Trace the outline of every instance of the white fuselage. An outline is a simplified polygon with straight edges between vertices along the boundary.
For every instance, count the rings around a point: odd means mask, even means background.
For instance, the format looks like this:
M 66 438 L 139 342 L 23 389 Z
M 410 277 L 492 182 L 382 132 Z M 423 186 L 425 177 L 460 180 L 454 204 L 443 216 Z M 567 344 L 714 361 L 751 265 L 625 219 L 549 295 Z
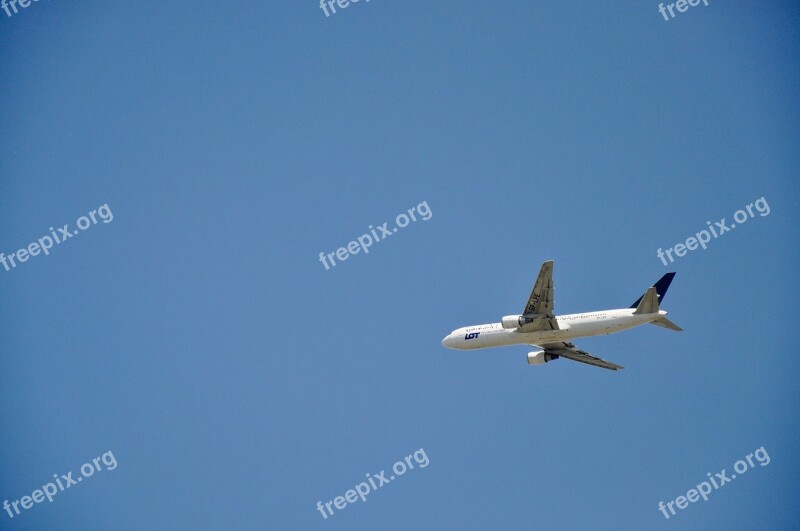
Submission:
M 629 308 L 556 316 L 559 330 L 547 330 L 524 333 L 516 329 L 506 329 L 499 323 L 470 326 L 456 329 L 442 340 L 442 345 L 448 348 L 462 350 L 487 348 L 522 344 L 539 345 L 560 342 L 568 342 L 575 338 L 610 334 L 628 329 L 657 320 L 666 316 L 667 312 L 660 310 L 656 313 L 635 314 L 635 308 Z

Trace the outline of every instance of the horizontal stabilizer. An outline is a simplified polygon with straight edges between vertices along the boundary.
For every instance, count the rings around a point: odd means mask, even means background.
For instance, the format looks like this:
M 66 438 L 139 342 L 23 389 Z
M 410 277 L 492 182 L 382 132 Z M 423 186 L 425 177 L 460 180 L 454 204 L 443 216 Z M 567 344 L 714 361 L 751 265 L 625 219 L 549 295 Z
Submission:
M 648 289 L 641 299 L 634 313 L 635 314 L 644 314 L 657 313 L 659 310 L 658 296 L 656 287 L 653 286 Z
M 684 331 L 679 326 L 669 320 L 665 317 L 651 322 L 652 324 L 666 328 L 676 331 Z

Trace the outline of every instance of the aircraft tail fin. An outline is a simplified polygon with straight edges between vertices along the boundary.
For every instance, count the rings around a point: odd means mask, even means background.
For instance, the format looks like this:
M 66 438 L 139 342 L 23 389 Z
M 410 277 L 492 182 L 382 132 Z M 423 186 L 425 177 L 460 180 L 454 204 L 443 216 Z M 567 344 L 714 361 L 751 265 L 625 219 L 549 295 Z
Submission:
M 675 272 L 671 272 L 664 275 L 654 286 L 657 296 L 657 303 L 662 304 L 666 293 L 675 275 Z M 629 308 L 637 308 L 645 295 L 636 300 Z M 642 313 L 641 311 L 636 313 Z
M 671 330 L 678 331 L 684 331 L 679 326 L 669 320 L 665 317 L 660 319 L 659 319 L 650 323 L 661 327 L 667 328 Z
M 640 301 L 636 308 L 634 314 L 644 314 L 657 313 L 659 310 L 659 305 L 656 287 L 649 287 L 647 291 L 640 299 Z

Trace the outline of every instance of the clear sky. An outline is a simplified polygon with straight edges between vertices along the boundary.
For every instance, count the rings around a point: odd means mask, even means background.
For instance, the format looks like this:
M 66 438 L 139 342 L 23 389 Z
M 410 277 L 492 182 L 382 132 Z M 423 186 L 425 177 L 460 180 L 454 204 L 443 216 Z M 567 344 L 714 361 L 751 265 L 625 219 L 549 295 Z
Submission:
M 0 19 L 0 250 L 8 255 L 67 225 L 72 237 L 0 273 L 2 340 L 0 352 L 0 500 L 16 501 L 97 457 L 112 453 L 116 463 L 13 517 L 0 508 L 1 529 L 797 529 L 800 464 L 797 336 L 800 8 L 795 2 L 744 3 L 710 0 L 664 21 L 656 2 L 482 2 L 362 0 L 327 17 L 315 0 L 284 2 L 73 2 L 42 0 Z M 528 367 L 525 346 L 459 353 L 440 346 L 441 337 L 464 325 L 494 322 L 523 308 L 542 261 L 555 259 L 556 314 L 626 307 L 667 271 L 678 272 L 663 305 L 684 333 L 647 325 L 621 334 L 575 341 L 578 346 L 627 368 L 616 373 L 564 360 Z M 771 458 L 666 519 L 657 504 L 672 500 L 761 447 Z M 770 214 L 755 216 L 665 267 L 655 253 L 681 242 L 763 197 Z M 421 449 L 428 461 L 324 519 L 317 508 Z M 327 270 L 319 259 L 423 202 L 431 213 Z M 96 224 L 78 219 L 97 209 Z

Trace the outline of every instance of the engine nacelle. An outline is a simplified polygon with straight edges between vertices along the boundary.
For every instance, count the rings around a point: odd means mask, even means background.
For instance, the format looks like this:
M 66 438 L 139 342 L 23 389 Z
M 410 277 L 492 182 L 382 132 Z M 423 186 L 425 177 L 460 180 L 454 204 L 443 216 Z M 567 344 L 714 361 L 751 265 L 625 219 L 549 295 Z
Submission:
M 556 355 L 549 354 L 542 350 L 538 351 L 529 352 L 527 356 L 528 364 L 533 365 L 543 364 L 551 361 L 559 357 Z
M 502 327 L 506 329 L 512 329 L 517 328 L 534 320 L 533 318 L 527 318 L 520 315 L 510 315 L 502 317 L 501 322 Z

